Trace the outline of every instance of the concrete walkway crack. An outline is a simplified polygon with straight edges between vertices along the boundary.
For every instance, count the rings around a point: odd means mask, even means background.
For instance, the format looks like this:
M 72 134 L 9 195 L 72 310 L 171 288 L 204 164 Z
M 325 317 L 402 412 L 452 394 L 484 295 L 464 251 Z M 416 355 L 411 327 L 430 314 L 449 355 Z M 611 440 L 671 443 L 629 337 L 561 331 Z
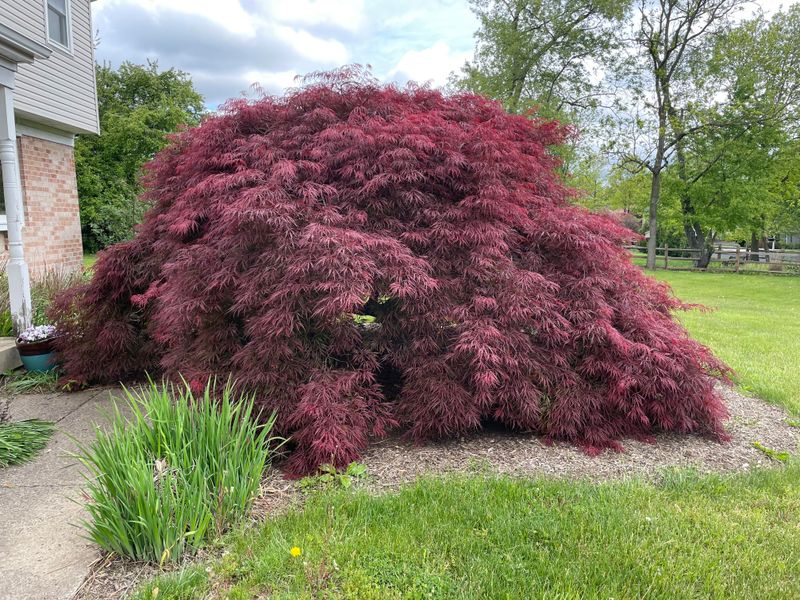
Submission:
M 77 406 L 61 417 L 54 422 L 56 423 L 60 423 L 68 417 L 80 410 L 84 406 L 88 403 L 95 399 L 103 391 L 96 391 Z

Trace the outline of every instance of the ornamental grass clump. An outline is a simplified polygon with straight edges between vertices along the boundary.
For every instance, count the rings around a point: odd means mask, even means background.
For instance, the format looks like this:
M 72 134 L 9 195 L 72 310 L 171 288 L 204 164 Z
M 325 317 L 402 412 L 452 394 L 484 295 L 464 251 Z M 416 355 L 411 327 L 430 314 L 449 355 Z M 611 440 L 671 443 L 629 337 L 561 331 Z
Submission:
M 259 491 L 260 481 L 269 459 L 273 416 L 258 425 L 251 396 L 236 396 L 230 383 L 218 394 L 210 383 L 197 397 L 187 386 L 151 383 L 140 390 L 126 390 L 124 408 L 115 405 L 107 429 L 97 428 L 94 442 L 80 447 L 77 457 L 87 469 L 85 494 L 87 510 L 92 518 L 83 523 L 91 539 L 106 550 L 138 560 L 163 562 L 179 560 L 185 553 L 192 553 L 210 539 L 219 535 L 244 514 Z
M 40 451 L 44 449 L 54 432 L 55 424 L 51 422 L 34 419 L 12 422 L 10 420 L 8 401 L 0 400 L 0 468 L 20 464 L 31 460 L 37 456 Z
M 323 463 L 342 469 L 358 458 L 370 438 L 400 427 L 415 441 L 458 436 L 477 430 L 487 420 L 578 444 L 591 453 L 616 447 L 624 436 L 648 437 L 658 431 L 697 432 L 723 439 L 726 410 L 713 386 L 728 370 L 707 348 L 692 340 L 670 313 L 683 306 L 668 290 L 632 264 L 623 245 L 635 235 L 610 219 L 575 206 L 557 174 L 556 148 L 571 132 L 554 121 L 505 113 L 499 103 L 467 93 L 448 96 L 427 88 L 383 86 L 350 70 L 320 76 L 282 98 L 234 100 L 200 126 L 179 134 L 147 167 L 145 199 L 153 204 L 134 238 L 100 253 L 91 282 L 60 295 L 53 316 L 60 328 L 59 357 L 69 379 L 81 382 L 114 382 L 149 370 L 174 378 L 181 372 L 197 388 L 213 377 L 230 373 L 267 413 L 277 410 L 276 432 L 291 436 L 295 449 L 286 466 L 294 474 L 312 473 Z

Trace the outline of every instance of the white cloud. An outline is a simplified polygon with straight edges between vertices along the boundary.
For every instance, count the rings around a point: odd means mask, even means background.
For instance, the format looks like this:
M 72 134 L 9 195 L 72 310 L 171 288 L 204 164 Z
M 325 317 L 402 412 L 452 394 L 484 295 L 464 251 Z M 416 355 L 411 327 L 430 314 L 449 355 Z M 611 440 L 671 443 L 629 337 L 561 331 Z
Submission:
M 126 4 L 132 4 L 157 16 L 164 9 L 203 17 L 219 25 L 232 33 L 248 36 L 254 36 L 256 31 L 252 17 L 242 6 L 239 0 L 170 0 L 166 3 L 162 0 L 101 0 L 93 4 L 94 16 L 102 15 L 103 11 L 109 11 L 116 7 Z
M 422 50 L 411 50 L 406 52 L 389 72 L 389 78 L 411 80 L 421 83 L 430 81 L 435 85 L 440 86 L 446 84 L 451 72 L 458 71 L 465 61 L 471 57 L 471 52 L 454 52 L 446 42 L 440 40 L 429 47 Z
M 297 83 L 296 78 L 298 74 L 296 71 L 292 70 L 276 72 L 272 71 L 257 71 L 254 70 L 243 73 L 243 80 L 247 82 L 249 86 L 255 86 L 259 87 L 265 92 L 271 94 L 280 94 L 289 88 L 296 87 Z
M 304 30 L 282 25 L 272 27 L 275 35 L 302 56 L 319 62 L 324 65 L 335 66 L 347 63 L 349 59 L 349 54 L 346 47 L 336 39 L 322 39 Z
M 364 4 L 363 0 L 340 0 L 336 2 L 329 0 L 270 0 L 264 3 L 266 8 L 270 15 L 280 22 L 303 25 L 321 25 L 332 26 L 348 31 L 355 32 L 365 24 Z
M 384 21 L 384 25 L 390 27 L 404 27 L 421 20 L 426 17 L 425 11 L 421 9 L 416 9 L 407 12 L 391 15 Z

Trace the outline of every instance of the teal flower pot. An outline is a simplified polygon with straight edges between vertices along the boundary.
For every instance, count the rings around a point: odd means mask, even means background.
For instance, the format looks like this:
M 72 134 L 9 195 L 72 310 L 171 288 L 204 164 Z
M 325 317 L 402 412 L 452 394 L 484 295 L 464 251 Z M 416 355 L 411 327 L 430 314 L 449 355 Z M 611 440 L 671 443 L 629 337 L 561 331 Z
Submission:
M 23 343 L 17 342 L 17 349 L 24 367 L 30 372 L 49 372 L 57 367 L 53 345 L 53 337 L 42 341 L 30 343 Z
M 53 351 L 43 354 L 25 356 L 20 354 L 20 358 L 25 368 L 30 372 L 49 372 L 56 368 L 55 354 Z

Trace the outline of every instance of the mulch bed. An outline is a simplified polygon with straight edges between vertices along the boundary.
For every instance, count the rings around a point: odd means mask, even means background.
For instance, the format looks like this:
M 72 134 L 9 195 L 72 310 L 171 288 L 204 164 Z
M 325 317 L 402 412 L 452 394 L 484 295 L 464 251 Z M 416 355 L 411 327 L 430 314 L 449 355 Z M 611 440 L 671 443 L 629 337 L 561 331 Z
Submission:
M 724 388 L 722 392 L 731 415 L 727 427 L 732 439 L 726 444 L 696 435 L 661 434 L 654 445 L 627 439 L 624 453 L 607 452 L 592 458 L 575 447 L 564 443 L 545 444 L 540 437 L 491 429 L 464 438 L 419 446 L 393 436 L 374 443 L 361 459 L 367 467 L 368 478 L 357 486 L 375 493 L 391 491 L 422 476 L 452 473 L 498 473 L 516 476 L 548 476 L 605 481 L 636 477 L 657 480 L 665 468 L 690 467 L 705 473 L 729 473 L 746 471 L 758 466 L 776 466 L 780 464 L 753 445 L 758 443 L 767 448 L 796 454 L 800 448 L 800 430 L 786 423 L 789 416 L 783 409 L 743 395 L 732 389 Z M 140 583 L 161 571 L 158 567 L 120 559 L 98 560 L 75 600 L 112 600 L 125 598 Z M 304 496 L 296 481 L 287 480 L 278 472 L 273 472 L 263 481 L 263 495 L 255 503 L 251 518 L 257 521 L 301 505 Z M 204 559 L 202 555 L 192 560 Z

